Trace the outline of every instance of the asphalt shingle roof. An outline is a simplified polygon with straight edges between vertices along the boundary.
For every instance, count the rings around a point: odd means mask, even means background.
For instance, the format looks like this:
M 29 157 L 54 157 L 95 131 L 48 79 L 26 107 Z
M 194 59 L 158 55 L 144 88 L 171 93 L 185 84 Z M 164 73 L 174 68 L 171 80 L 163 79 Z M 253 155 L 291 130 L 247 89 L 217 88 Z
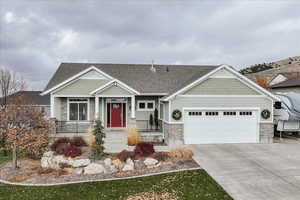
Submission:
M 281 82 L 277 84 L 275 84 L 269 87 L 272 88 L 281 88 L 292 87 L 296 87 L 300 86 L 300 77 L 296 77 L 296 78 L 291 79 Z
M 150 69 L 152 64 L 106 64 L 84 63 L 62 63 L 57 70 L 49 82 L 45 89 L 45 91 L 61 83 L 71 77 L 92 66 L 94 66 L 102 71 L 119 80 L 141 93 L 172 93 L 197 79 L 213 70 L 220 66 L 218 65 L 154 65 L 156 72 L 152 72 Z
M 43 91 L 19 91 L 7 97 L 7 104 L 15 104 L 15 103 L 20 101 L 19 98 L 22 101 L 21 104 L 26 105 L 50 105 L 50 95 L 46 95 L 42 96 L 39 94 Z M 4 99 L 0 98 L 0 102 L 1 104 L 3 100 Z

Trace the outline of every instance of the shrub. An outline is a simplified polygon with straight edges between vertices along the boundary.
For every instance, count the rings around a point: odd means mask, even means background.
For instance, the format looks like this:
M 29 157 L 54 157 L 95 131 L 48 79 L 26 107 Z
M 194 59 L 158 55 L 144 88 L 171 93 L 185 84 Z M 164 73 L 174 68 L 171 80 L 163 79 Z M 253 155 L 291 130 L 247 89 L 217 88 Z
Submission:
M 192 151 L 186 148 L 182 147 L 179 147 L 172 149 L 169 154 L 171 158 L 178 160 L 187 160 L 192 159 L 193 155 L 194 155 Z
M 132 125 L 129 125 L 128 132 L 128 145 L 130 146 L 134 146 L 140 142 L 141 142 L 141 139 L 136 127 Z
M 65 143 L 61 143 L 56 147 L 55 152 L 55 153 L 61 155 L 65 154 L 65 153 L 70 146 L 70 144 Z
M 135 156 L 146 157 L 150 156 L 151 155 L 155 152 L 154 149 L 153 144 L 145 142 L 142 142 L 138 143 L 135 147 L 134 152 Z
M 87 145 L 83 138 L 81 137 L 74 137 L 70 140 L 70 144 L 78 147 L 87 146 Z
M 102 126 L 102 122 L 100 120 L 96 120 L 95 123 L 93 130 L 93 134 L 95 138 L 95 140 L 94 144 L 91 148 L 91 155 L 92 159 L 96 160 L 97 159 L 101 159 L 105 157 L 106 155 L 106 153 L 104 151 L 104 143 L 105 133 L 103 131 L 104 127 Z
M 63 138 L 60 138 L 54 141 L 52 145 L 51 144 L 50 148 L 52 151 L 56 151 L 56 148 L 61 144 L 69 144 L 70 143 L 70 139 L 66 137 L 61 137 Z
M 91 147 L 92 146 L 95 144 L 95 136 L 93 134 L 93 128 L 91 127 L 89 127 L 86 132 L 85 135 L 86 133 L 87 139 L 87 145 Z
M 73 158 L 81 155 L 82 153 L 81 149 L 79 149 L 81 148 L 73 145 L 71 145 L 65 150 L 64 155 L 67 157 L 71 157 Z
M 169 159 L 170 159 L 170 157 L 169 153 L 165 152 L 155 152 L 151 157 L 159 161 L 165 161 Z
M 133 158 L 134 156 L 134 152 L 126 151 L 128 150 L 124 150 L 122 151 L 119 153 L 118 153 L 116 157 L 121 161 L 124 162 L 129 158 Z

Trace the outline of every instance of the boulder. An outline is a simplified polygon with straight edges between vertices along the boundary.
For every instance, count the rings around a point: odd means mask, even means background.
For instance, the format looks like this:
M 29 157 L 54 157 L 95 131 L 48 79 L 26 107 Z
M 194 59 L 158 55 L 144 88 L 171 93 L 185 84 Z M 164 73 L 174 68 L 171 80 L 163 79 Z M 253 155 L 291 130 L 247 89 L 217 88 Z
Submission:
M 144 164 L 148 167 L 149 166 L 155 166 L 158 162 L 159 161 L 153 158 L 147 158 L 144 160 Z
M 50 168 L 51 164 L 49 162 L 50 159 L 47 157 L 42 157 L 41 160 L 41 167 L 44 168 Z
M 143 161 L 137 160 L 134 162 L 134 168 L 137 169 L 142 169 L 146 168 L 146 166 Z
M 111 165 L 110 168 L 110 172 L 113 173 L 117 172 L 119 170 L 113 165 Z
M 92 163 L 90 164 L 84 168 L 84 174 L 96 174 L 103 173 L 105 172 L 105 168 L 100 164 Z
M 76 174 L 80 175 L 84 173 L 84 169 L 82 168 L 76 168 L 75 170 L 75 174 Z
M 75 168 L 88 166 L 91 162 L 90 159 L 78 159 L 76 160 L 68 160 L 68 164 Z
M 111 166 L 112 162 L 111 158 L 107 158 L 104 160 L 104 164 L 107 166 Z
M 53 157 L 54 153 L 53 151 L 46 151 L 48 152 L 44 152 L 43 157 Z
M 123 171 L 135 170 L 134 169 L 134 165 L 129 164 L 125 164 L 122 170 Z
M 134 166 L 134 163 L 131 158 L 127 158 L 126 163 L 126 164 Z

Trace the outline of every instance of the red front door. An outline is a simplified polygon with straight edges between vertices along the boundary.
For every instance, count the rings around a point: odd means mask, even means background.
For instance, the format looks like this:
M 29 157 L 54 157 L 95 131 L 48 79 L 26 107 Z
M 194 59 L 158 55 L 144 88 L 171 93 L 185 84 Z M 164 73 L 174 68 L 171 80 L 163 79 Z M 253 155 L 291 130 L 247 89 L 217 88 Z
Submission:
M 125 118 L 126 114 L 124 116 L 124 113 L 126 113 L 125 109 L 126 108 L 125 104 L 121 103 L 109 103 L 108 105 L 107 103 L 108 111 L 108 118 L 109 116 L 108 123 L 108 127 L 125 127 L 126 120 Z

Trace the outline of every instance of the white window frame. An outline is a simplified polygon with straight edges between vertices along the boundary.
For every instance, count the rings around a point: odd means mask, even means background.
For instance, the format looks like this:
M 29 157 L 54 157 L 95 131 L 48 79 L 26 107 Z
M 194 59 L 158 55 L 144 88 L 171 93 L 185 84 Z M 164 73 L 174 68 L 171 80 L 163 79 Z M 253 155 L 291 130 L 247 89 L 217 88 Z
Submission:
M 138 100 L 137 103 L 137 111 L 154 111 L 155 109 L 155 101 L 153 100 Z M 145 108 L 141 108 L 139 107 L 140 103 L 145 103 Z M 148 105 L 148 103 L 153 103 L 153 108 L 150 108 L 149 110 Z
M 90 120 L 90 98 L 79 98 L 81 97 L 77 98 L 76 97 L 72 98 L 67 98 L 67 120 L 71 122 L 85 122 Z M 87 105 L 87 120 L 75 120 L 70 120 L 70 104 L 73 103 L 86 103 Z M 77 99 L 86 100 L 85 102 L 81 101 L 69 101 L 73 99 Z M 78 119 L 79 119 L 79 117 L 78 115 Z M 79 115 L 79 111 L 78 114 Z

